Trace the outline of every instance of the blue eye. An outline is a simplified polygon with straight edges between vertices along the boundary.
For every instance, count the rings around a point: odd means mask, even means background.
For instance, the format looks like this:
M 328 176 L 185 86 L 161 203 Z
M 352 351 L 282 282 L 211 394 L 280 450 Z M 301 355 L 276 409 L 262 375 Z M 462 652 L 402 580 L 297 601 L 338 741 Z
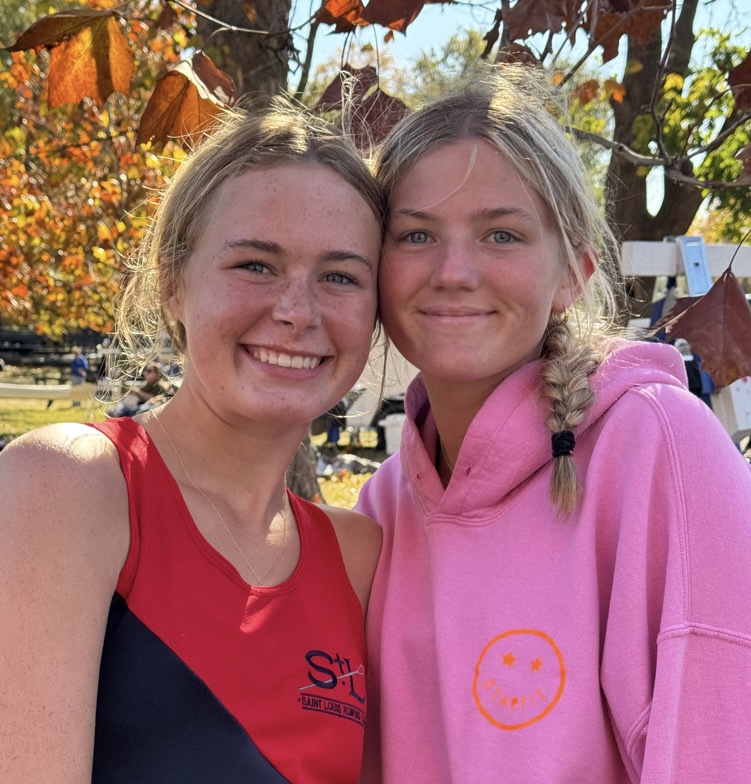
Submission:
M 357 283 L 356 279 L 347 274 L 339 272 L 326 273 L 325 280 L 329 282 L 342 285 L 352 285 Z
M 513 237 L 508 231 L 502 230 L 497 230 L 492 233 L 493 242 L 500 244 L 505 244 L 509 243 L 513 241 Z
M 408 233 L 405 237 L 405 240 L 410 243 L 415 244 L 425 244 L 428 240 L 428 236 L 426 232 L 422 231 L 416 231 Z

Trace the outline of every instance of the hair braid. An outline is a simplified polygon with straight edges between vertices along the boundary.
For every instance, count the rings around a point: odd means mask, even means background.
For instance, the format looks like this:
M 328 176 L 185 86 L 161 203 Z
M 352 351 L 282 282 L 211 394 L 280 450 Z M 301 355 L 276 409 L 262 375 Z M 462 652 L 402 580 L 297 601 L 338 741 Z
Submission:
M 546 419 L 546 427 L 554 434 L 564 431 L 573 431 L 582 421 L 595 398 L 588 379 L 599 366 L 600 356 L 591 346 L 576 339 L 569 326 L 565 314 L 553 314 L 542 347 L 542 362 L 540 371 L 544 397 L 550 402 L 550 411 Z M 580 489 L 572 454 L 555 457 L 549 497 L 561 516 L 569 515 L 575 508 L 579 497 Z

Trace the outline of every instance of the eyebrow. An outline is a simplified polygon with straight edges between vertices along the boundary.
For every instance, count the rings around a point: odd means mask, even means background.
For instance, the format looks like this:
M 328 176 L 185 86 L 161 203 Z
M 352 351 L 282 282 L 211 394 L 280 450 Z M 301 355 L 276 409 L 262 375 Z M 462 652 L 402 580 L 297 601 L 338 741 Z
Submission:
M 539 225 L 540 221 L 539 217 L 535 214 L 523 209 L 515 207 L 499 207 L 497 208 L 487 208 L 474 211 L 471 216 L 473 219 L 490 220 L 506 217 L 517 217 L 530 224 Z M 406 208 L 402 208 L 391 211 L 392 217 L 410 217 L 425 220 L 433 220 L 436 218 L 428 212 Z
M 248 238 L 248 239 L 227 240 L 222 246 L 227 249 L 238 249 L 249 248 L 270 253 L 281 253 L 282 247 L 276 243 L 269 241 Z
M 229 240 L 222 245 L 226 249 L 252 249 L 278 255 L 283 252 L 282 247 L 277 243 L 270 241 L 248 238 Z M 345 261 L 352 260 L 361 263 L 372 271 L 373 263 L 366 257 L 354 251 L 346 250 L 331 250 L 323 253 L 320 258 L 324 261 Z

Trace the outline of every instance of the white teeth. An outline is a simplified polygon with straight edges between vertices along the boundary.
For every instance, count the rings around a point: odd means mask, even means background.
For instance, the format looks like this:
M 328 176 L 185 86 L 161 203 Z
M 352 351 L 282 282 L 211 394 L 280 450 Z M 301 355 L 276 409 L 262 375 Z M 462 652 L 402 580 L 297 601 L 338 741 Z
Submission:
M 299 369 L 311 369 L 316 367 L 320 363 L 321 359 L 307 356 L 291 355 L 261 348 L 253 351 L 253 355 L 262 362 L 283 367 L 289 367 Z

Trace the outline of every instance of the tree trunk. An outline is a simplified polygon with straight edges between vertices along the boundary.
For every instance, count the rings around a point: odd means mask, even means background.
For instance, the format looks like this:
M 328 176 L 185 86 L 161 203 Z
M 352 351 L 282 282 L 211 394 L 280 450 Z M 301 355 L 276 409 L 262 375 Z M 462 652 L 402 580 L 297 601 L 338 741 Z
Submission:
M 690 226 L 704 198 L 699 188 L 678 183 L 666 176 L 663 177 L 664 196 L 659 210 L 653 215 L 648 212 L 646 173 L 614 151 L 611 158 L 606 181 L 606 189 L 610 226 L 620 241 L 660 241 L 667 237 L 684 234 Z M 659 27 L 647 43 L 637 43 L 630 36 L 627 57 L 629 63 L 641 63 L 640 70 L 633 69 L 624 77 L 625 95 L 622 102 L 611 101 L 614 118 L 614 140 L 642 152 L 648 152 L 634 145 L 638 131 L 637 120 L 651 117 L 652 97 L 657 81 L 665 74 L 660 74 L 660 63 L 662 52 L 662 35 Z M 685 0 L 675 28 L 673 41 L 666 71 L 686 76 L 694 40 L 693 26 L 698 0 Z M 649 314 L 654 286 L 654 277 L 639 277 L 630 282 L 628 315 L 645 316 Z M 690 163 L 684 173 L 691 174 Z M 676 149 L 667 153 L 679 153 Z
M 197 28 L 206 49 L 216 64 L 234 78 L 239 96 L 246 94 L 263 95 L 275 95 L 286 90 L 290 56 L 292 52 L 292 39 L 288 30 L 291 0 L 254 0 L 251 16 L 244 11 L 251 5 L 234 0 L 214 0 L 206 11 L 209 15 L 226 24 L 246 29 L 258 30 L 265 34 L 240 33 L 229 31 L 213 33 L 218 29 L 217 24 L 198 16 Z

